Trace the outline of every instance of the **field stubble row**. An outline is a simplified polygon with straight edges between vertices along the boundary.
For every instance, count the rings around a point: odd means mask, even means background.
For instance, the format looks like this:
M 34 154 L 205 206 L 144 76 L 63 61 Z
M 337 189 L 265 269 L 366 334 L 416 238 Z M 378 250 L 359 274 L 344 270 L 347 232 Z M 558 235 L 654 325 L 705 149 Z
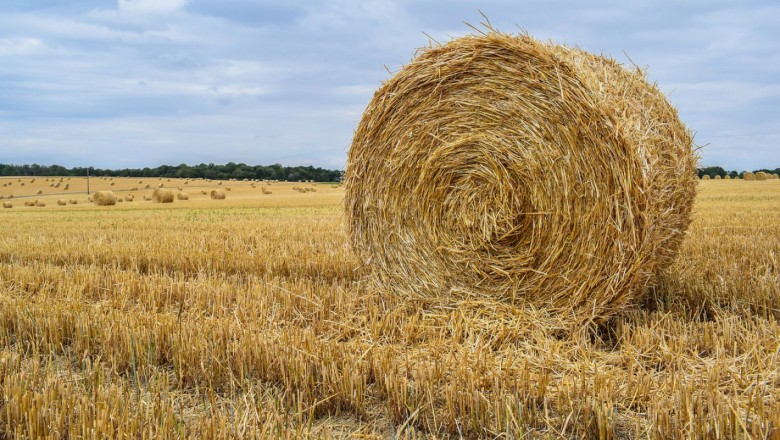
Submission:
M 675 264 L 641 303 L 604 326 L 554 334 L 545 330 L 551 316 L 490 301 L 407 301 L 367 288 L 342 231 L 338 191 L 260 200 L 238 197 L 216 207 L 178 204 L 168 209 L 128 208 L 3 212 L 0 246 L 0 437 L 28 436 L 145 438 L 220 437 L 436 436 L 496 436 L 684 437 L 747 436 L 780 438 L 780 272 L 780 227 L 772 213 L 780 209 L 780 183 L 701 182 L 693 225 Z

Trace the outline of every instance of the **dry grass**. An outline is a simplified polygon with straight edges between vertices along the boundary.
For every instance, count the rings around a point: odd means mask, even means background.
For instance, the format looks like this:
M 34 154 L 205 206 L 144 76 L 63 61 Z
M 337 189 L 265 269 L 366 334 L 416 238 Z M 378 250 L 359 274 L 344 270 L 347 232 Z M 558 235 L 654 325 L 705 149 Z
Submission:
M 595 321 L 602 322 L 640 297 L 673 258 L 688 224 L 695 191 L 695 162 L 690 135 L 665 97 L 636 70 L 627 70 L 612 60 L 521 36 L 492 33 L 463 37 L 419 52 L 416 58 L 381 86 L 364 113 L 349 151 L 345 202 L 351 243 L 373 274 L 375 285 L 389 294 L 449 305 L 456 300 L 496 299 L 545 310 L 539 316 L 551 326 L 568 329 Z
M 260 197 L 247 185 L 234 184 L 230 199 L 218 204 L 201 195 L 187 203 L 162 206 L 150 203 L 105 210 L 89 206 L 5 210 L 0 248 L 0 438 L 228 438 L 391 438 L 715 438 L 780 438 L 780 273 L 780 226 L 773 217 L 780 208 L 780 180 L 749 186 L 740 181 L 701 182 L 689 236 L 650 297 L 603 324 L 566 336 L 546 328 L 535 312 L 495 300 L 460 300 L 447 305 L 385 295 L 362 282 L 364 271 L 345 243 L 340 204 L 344 193 L 324 185 L 304 198 L 285 183 L 274 184 L 274 196 Z M 134 183 L 116 179 L 116 188 L 128 188 Z M 217 185 L 190 181 L 194 188 Z

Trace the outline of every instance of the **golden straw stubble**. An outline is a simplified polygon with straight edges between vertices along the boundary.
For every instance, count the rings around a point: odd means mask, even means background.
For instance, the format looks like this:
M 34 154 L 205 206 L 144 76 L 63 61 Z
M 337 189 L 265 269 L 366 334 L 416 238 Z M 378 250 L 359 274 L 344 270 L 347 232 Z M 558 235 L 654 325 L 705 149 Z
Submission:
M 529 37 L 490 32 L 485 35 L 463 37 L 423 51 L 377 90 L 357 129 L 348 155 L 345 204 L 348 231 L 353 247 L 379 286 L 412 297 L 449 300 L 488 296 L 545 309 L 568 325 L 604 320 L 642 294 L 658 272 L 669 265 L 690 222 L 690 212 L 695 194 L 695 157 L 690 134 L 659 90 L 647 82 L 641 72 L 627 70 L 612 60 L 578 50 L 539 42 Z

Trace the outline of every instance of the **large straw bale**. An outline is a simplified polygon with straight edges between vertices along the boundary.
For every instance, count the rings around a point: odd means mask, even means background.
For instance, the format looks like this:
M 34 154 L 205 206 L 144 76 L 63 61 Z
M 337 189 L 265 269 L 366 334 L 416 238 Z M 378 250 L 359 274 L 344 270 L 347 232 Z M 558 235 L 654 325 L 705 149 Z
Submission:
M 172 190 L 162 189 L 156 189 L 152 194 L 152 200 L 156 203 L 172 203 L 174 200 L 174 194 Z
M 701 180 L 711 180 L 711 177 L 710 176 L 706 174 L 701 177 Z
M 751 172 L 744 172 L 743 176 L 743 180 L 748 181 L 752 181 L 756 180 L 755 174 Z
M 641 296 L 673 259 L 689 223 L 694 196 L 696 162 L 691 135 L 663 94 L 636 69 L 627 69 L 610 59 L 532 39 L 490 31 L 483 35 L 463 37 L 419 52 L 416 58 L 379 87 L 358 125 L 348 156 L 345 203 L 348 233 L 353 248 L 372 274 L 372 279 L 380 288 L 421 300 L 454 301 L 492 297 L 544 310 L 568 325 L 603 321 Z
M 63 206 L 67 205 L 67 201 L 62 199 L 58 199 L 57 201 L 57 205 L 62 206 Z
M 11 208 L 13 207 L 12 203 L 8 202 L 3 202 L 3 208 Z
M 763 181 L 767 180 L 767 173 L 763 172 L 764 171 L 760 171 L 755 173 L 755 180 L 758 181 Z
M 116 205 L 117 201 L 117 197 L 114 192 L 110 191 L 96 191 L 91 198 L 94 204 L 98 206 L 111 206 Z
M 188 193 L 184 192 L 178 192 L 176 196 L 177 200 L 189 200 L 189 198 Z
M 210 198 L 213 199 L 220 200 L 225 199 L 226 195 L 224 191 L 215 189 L 210 191 Z

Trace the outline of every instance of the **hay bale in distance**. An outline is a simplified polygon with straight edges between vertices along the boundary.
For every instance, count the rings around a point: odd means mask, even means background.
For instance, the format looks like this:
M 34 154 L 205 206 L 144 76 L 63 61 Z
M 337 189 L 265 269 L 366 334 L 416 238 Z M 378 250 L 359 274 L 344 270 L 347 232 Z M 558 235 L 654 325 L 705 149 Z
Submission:
M 189 200 L 188 194 L 185 192 L 179 192 L 176 196 L 177 200 Z
M 226 195 L 224 191 L 215 189 L 210 192 L 210 198 L 213 199 L 217 200 L 221 200 L 226 198 Z
M 143 196 L 143 200 L 147 201 L 151 201 L 153 199 L 149 196 L 145 195 Z
M 123 199 L 127 202 L 133 202 L 134 200 L 134 196 L 132 195 L 128 195 Z
M 760 171 L 755 173 L 755 180 L 758 181 L 766 181 L 767 179 L 767 173 L 763 172 L 764 171 Z
M 30 206 L 34 206 L 35 204 L 35 202 L 33 201 L 25 201 L 24 204 L 24 206 L 28 207 Z
M 11 208 L 13 207 L 12 203 L 8 202 L 3 202 L 3 208 Z
M 96 191 L 90 199 L 96 206 L 111 206 L 116 205 L 117 201 L 117 197 L 114 192 L 110 191 Z
M 39 207 L 45 207 L 46 205 L 44 201 L 42 200 L 37 200 L 34 202 L 34 206 Z
M 701 177 L 701 180 L 711 180 L 711 177 L 710 176 L 706 174 Z
M 723 178 L 719 175 L 716 175 L 714 178 L 714 180 L 720 180 Z
M 752 181 L 756 180 L 754 173 L 750 172 L 745 172 L 743 175 L 743 180 L 748 181 Z
M 725 180 L 731 180 L 731 176 L 728 174 L 727 173 L 724 177 Z
M 57 205 L 62 206 L 63 206 L 67 205 L 67 201 L 62 199 L 58 199 L 60 200 L 57 200 Z
M 485 297 L 536 307 L 559 318 L 562 326 L 604 321 L 639 297 L 673 259 L 688 227 L 695 193 L 695 159 L 691 135 L 661 92 L 634 69 L 627 70 L 613 60 L 574 49 L 492 31 L 483 35 L 467 36 L 419 52 L 415 59 L 382 84 L 367 107 L 356 130 L 348 155 L 344 206 L 351 245 L 379 287 L 412 298 L 449 301 Z
M 71 199 L 67 201 L 69 202 L 67 203 L 72 204 L 78 204 L 78 201 L 74 199 Z
M 201 192 L 202 195 L 207 195 L 208 193 L 207 191 L 203 190 Z
M 174 195 L 173 191 L 164 189 L 156 189 L 152 194 L 152 200 L 156 203 L 172 203 L 174 200 Z

